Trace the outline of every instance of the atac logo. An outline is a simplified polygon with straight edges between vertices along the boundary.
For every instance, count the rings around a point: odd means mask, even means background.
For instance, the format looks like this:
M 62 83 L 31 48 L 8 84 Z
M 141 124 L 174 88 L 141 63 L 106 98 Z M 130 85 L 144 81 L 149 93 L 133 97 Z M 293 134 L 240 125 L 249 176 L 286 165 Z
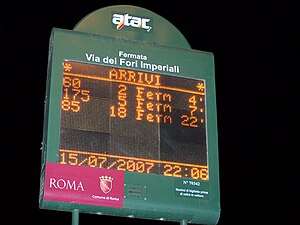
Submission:
M 113 14 L 112 17 L 112 23 L 116 25 L 116 29 L 119 30 L 120 30 L 124 27 L 129 27 L 145 29 L 148 33 L 152 28 L 149 24 L 150 23 L 150 19 L 148 18 L 143 18 L 135 16 L 132 16 L 128 14 Z
M 101 176 L 99 177 L 100 181 L 100 189 L 101 189 L 103 193 L 107 194 L 112 190 L 113 186 L 113 178 L 109 176 Z

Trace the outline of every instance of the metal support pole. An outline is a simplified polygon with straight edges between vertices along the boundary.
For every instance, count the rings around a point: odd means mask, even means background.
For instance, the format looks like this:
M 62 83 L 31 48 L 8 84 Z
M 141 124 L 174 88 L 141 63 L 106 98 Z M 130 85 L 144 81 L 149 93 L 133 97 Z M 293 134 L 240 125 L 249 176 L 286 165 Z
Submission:
M 180 223 L 180 225 L 187 225 L 187 221 L 186 220 L 182 220 Z
M 79 210 L 78 209 L 74 209 L 72 212 L 72 225 L 79 225 Z

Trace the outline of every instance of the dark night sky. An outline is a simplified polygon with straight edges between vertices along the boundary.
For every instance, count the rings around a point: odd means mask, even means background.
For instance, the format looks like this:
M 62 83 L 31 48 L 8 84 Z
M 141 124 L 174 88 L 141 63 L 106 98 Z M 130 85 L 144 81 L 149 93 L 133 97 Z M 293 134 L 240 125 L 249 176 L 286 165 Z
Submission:
M 1 40 L 2 50 L 1 97 L 2 123 L 2 156 L 3 168 L 2 193 L 4 214 L 9 224 L 71 224 L 71 213 L 38 209 L 39 180 L 41 161 L 41 144 L 43 132 L 43 116 L 48 57 L 48 45 L 51 29 L 55 27 L 71 30 L 84 16 L 96 10 L 107 6 L 125 4 L 143 7 L 160 15 L 177 27 L 189 42 L 192 48 L 214 53 L 215 61 L 218 119 L 221 205 L 221 216 L 218 225 L 249 225 L 296 224 L 296 216 L 299 210 L 299 160 L 293 155 L 300 150 L 299 140 L 299 70 L 296 65 L 299 61 L 300 26 L 299 7 L 286 1 L 265 3 L 252 1 L 248 2 L 240 1 L 233 3 L 226 1 L 185 1 L 178 3 L 168 2 L 163 5 L 156 1 L 98 1 L 88 0 L 82 1 L 56 0 L 43 2 L 17 1 L 1 1 Z M 171 225 L 180 223 L 80 214 L 80 224 L 152 224 Z

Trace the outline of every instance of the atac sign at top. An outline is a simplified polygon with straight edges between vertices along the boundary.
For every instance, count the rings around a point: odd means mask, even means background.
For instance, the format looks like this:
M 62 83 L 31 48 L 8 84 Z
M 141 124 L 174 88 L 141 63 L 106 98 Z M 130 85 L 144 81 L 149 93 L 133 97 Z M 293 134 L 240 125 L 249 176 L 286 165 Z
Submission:
M 150 19 L 148 18 L 144 18 L 127 14 L 116 14 L 116 13 L 112 15 L 112 23 L 116 25 L 117 30 L 121 30 L 124 27 L 128 27 L 145 29 L 148 33 L 152 28 L 152 26 L 150 26 Z

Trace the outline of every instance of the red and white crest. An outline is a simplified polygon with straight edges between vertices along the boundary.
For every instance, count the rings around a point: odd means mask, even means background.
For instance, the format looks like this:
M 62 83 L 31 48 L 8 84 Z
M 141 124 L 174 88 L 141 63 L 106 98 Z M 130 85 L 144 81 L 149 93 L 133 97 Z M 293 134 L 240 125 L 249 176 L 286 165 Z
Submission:
M 102 176 L 98 177 L 100 178 L 100 189 L 101 189 L 103 193 L 107 194 L 112 190 L 113 184 L 113 178 L 109 176 Z

